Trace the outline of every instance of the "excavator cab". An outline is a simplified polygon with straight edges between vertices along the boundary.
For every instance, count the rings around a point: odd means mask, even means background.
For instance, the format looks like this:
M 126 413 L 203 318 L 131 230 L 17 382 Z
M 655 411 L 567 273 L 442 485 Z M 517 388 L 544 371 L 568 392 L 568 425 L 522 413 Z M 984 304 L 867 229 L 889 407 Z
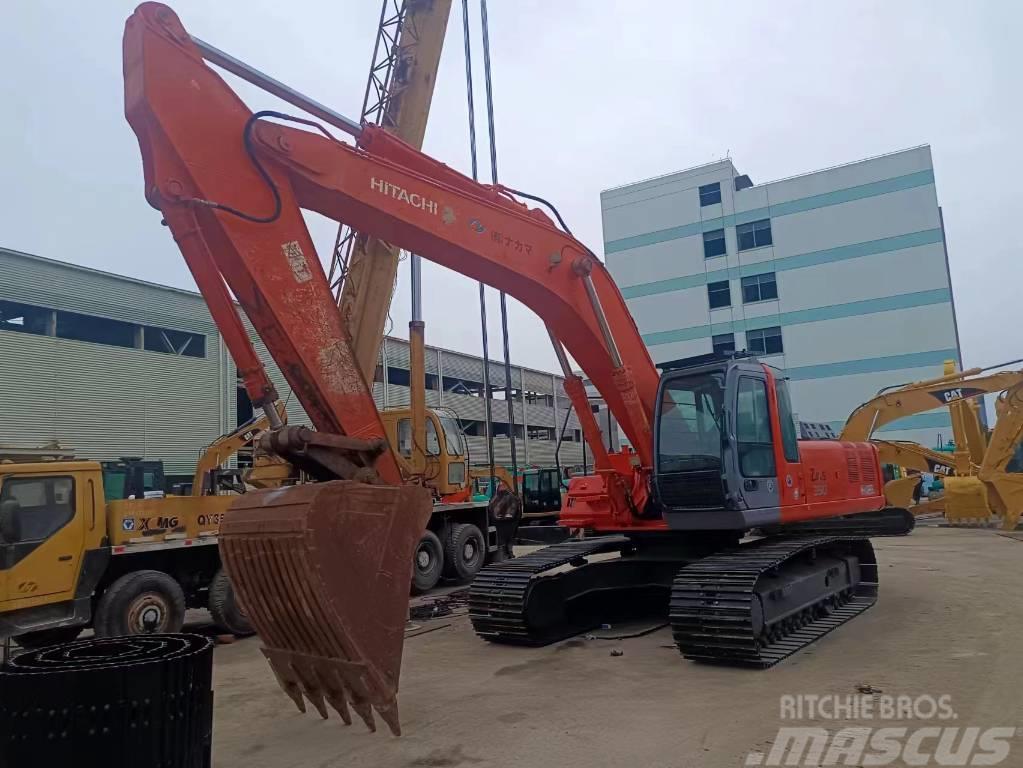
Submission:
M 709 355 L 664 364 L 660 384 L 655 425 L 656 495 L 670 528 L 680 530 L 744 529 L 780 522 L 780 509 L 789 499 L 798 501 L 801 472 L 799 448 L 786 382 L 769 367 L 752 358 Z

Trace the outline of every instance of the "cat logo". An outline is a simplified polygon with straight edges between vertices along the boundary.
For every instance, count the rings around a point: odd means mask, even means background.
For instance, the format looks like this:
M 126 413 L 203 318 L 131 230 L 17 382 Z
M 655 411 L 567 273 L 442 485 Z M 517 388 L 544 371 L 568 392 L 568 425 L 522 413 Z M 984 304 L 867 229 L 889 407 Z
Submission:
M 947 404 L 968 398 L 975 397 L 985 393 L 982 389 L 970 387 L 952 387 L 931 392 L 932 396 L 942 403 Z

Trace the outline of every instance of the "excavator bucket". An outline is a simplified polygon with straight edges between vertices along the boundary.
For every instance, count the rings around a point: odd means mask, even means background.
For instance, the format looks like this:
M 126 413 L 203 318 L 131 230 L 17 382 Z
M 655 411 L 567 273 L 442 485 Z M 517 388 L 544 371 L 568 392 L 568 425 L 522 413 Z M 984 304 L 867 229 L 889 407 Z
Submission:
M 281 687 L 304 713 L 307 699 L 325 719 L 331 705 L 347 725 L 351 723 L 350 708 L 359 715 L 370 729 L 375 731 L 374 708 L 396 736 L 400 734 L 397 693 L 414 551 L 432 510 L 430 490 L 419 486 L 391 486 L 339 480 L 243 494 L 227 513 L 220 529 L 220 551 L 238 598 L 264 643 L 263 651 Z
M 949 477 L 944 479 L 945 518 L 949 524 L 968 526 L 985 526 L 991 524 L 992 512 L 988 502 L 987 489 L 977 477 L 971 476 Z

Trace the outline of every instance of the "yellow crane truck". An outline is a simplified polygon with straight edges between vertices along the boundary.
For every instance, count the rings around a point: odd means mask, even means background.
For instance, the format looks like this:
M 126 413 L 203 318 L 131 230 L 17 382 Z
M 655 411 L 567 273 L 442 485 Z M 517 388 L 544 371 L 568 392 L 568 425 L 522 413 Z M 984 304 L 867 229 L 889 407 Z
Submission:
M 133 494 L 130 480 L 140 464 L 129 460 L 101 464 L 94 461 L 47 461 L 28 463 L 0 463 L 0 640 L 13 637 L 25 648 L 69 641 L 89 626 L 100 636 L 173 631 L 181 628 L 186 608 L 208 607 L 217 623 L 238 635 L 252 631 L 234 596 L 218 555 L 217 536 L 222 515 L 236 497 L 232 495 L 176 496 L 149 498 L 141 487 Z

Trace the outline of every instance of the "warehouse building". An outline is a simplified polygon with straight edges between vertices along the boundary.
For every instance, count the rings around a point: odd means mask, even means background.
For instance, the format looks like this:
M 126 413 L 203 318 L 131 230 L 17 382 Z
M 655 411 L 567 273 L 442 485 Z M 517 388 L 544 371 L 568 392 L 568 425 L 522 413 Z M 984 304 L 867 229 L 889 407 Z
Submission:
M 168 474 L 189 475 L 204 447 L 251 415 L 251 406 L 237 379 L 236 369 L 200 294 L 0 248 L 0 383 L 0 445 L 29 448 L 57 441 L 80 457 L 101 460 L 130 456 L 164 460 Z M 513 365 L 511 383 L 515 410 L 517 459 L 520 466 L 554 466 L 557 439 L 566 420 L 565 440 L 558 453 L 561 465 L 574 466 L 585 461 L 579 425 L 564 394 L 561 376 Z M 427 405 L 451 409 L 467 433 L 471 461 L 479 466 L 487 463 L 482 359 L 450 350 L 426 347 Z M 384 341 L 373 390 L 378 407 L 400 407 L 409 405 L 409 353 L 407 341 L 389 337 Z M 492 401 L 497 462 L 511 465 L 511 439 L 503 393 L 494 391 Z M 253 335 L 255 345 L 287 406 L 291 424 L 309 422 L 262 343 Z M 490 368 L 492 391 L 504 386 L 504 368 L 492 362 Z
M 841 426 L 853 408 L 874 396 L 881 387 L 942 375 L 944 360 L 961 361 L 941 211 L 937 199 L 930 147 L 924 146 L 768 183 L 755 184 L 728 159 L 602 192 L 601 203 L 607 264 L 625 296 L 655 363 L 716 351 L 749 350 L 786 371 L 799 419 Z M 929 447 L 952 437 L 949 413 L 940 410 L 900 420 L 883 430 L 885 438 L 913 440 Z

